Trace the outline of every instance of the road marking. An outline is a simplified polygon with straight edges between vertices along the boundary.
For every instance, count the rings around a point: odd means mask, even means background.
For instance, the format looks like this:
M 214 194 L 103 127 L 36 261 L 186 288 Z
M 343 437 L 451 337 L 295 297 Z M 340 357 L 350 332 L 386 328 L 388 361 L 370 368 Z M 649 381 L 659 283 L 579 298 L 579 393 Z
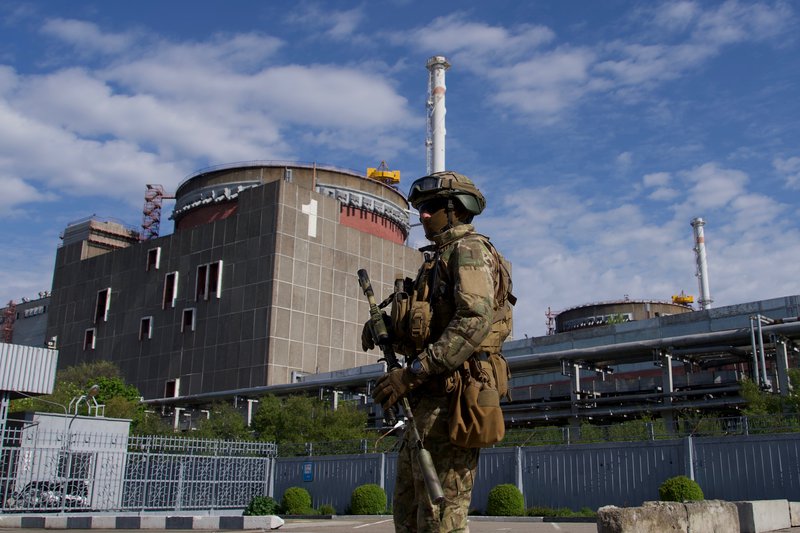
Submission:
M 394 519 L 386 519 L 388 520 L 384 520 L 376 522 L 365 524 L 360 525 L 358 526 L 354 526 L 354 529 L 357 529 L 369 526 L 371 526 L 388 522 L 390 522 Z

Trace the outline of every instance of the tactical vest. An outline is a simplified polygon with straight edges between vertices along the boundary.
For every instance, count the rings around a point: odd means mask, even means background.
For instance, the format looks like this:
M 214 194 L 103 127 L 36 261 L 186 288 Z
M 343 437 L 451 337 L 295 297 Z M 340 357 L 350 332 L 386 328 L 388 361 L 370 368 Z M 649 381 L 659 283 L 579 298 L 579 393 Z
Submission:
M 517 300 L 511 292 L 512 286 L 509 264 L 484 235 L 472 233 L 434 252 L 425 252 L 425 260 L 415 280 L 408 278 L 396 281 L 394 304 L 392 308 L 392 320 L 398 344 L 396 350 L 412 358 L 441 335 L 455 314 L 454 282 L 451 278 L 449 267 L 450 258 L 458 242 L 463 239 L 477 239 L 489 250 L 495 259 L 495 309 L 490 331 L 477 350 L 489 354 L 499 354 L 503 343 L 512 330 L 512 306 Z

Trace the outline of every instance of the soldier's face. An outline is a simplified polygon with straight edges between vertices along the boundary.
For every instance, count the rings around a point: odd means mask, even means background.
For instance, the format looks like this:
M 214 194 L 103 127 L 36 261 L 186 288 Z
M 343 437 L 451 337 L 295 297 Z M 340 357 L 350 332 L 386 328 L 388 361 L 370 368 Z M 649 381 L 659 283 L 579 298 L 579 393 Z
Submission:
M 448 225 L 448 219 L 446 209 L 446 201 L 442 199 L 436 199 L 422 204 L 419 209 L 421 222 L 425 232 L 426 238 L 430 239 L 437 234 L 441 232 L 443 228 Z

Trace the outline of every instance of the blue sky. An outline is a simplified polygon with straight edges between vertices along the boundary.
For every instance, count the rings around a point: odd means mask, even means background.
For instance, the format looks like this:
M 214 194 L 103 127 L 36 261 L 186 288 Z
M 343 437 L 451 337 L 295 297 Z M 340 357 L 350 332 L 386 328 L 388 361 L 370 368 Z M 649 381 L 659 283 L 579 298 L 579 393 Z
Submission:
M 447 167 L 470 175 L 486 194 L 490 207 L 475 223 L 512 260 L 517 303 L 514 337 L 544 334 L 547 307 L 555 311 L 590 302 L 624 298 L 666 300 L 681 291 L 698 296 L 690 219 L 704 216 L 713 306 L 798 294 L 800 258 L 800 59 L 797 4 L 789 2 L 629 2 L 625 1 L 515 2 L 339 2 L 193 1 L 83 2 L 3 0 L 0 4 L 0 213 L 4 229 L 1 249 L 0 294 L 3 303 L 49 290 L 58 235 L 69 222 L 94 214 L 139 226 L 146 182 L 163 184 L 170 191 L 190 173 L 213 164 L 276 159 L 324 163 L 362 171 L 383 161 L 402 172 L 402 189 L 425 172 L 426 58 L 444 54 L 453 65 L 447 74 Z M 424 244 L 417 231 L 410 244 Z

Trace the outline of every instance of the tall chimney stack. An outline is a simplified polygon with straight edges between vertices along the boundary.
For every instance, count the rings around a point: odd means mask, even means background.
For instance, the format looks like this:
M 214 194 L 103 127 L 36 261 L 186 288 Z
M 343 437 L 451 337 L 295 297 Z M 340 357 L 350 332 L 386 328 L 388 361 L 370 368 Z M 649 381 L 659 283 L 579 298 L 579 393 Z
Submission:
M 445 95 L 446 91 L 445 80 L 445 72 L 450 66 L 444 56 L 433 56 L 427 62 L 426 66 L 429 71 L 427 110 L 428 115 L 426 144 L 427 172 L 429 174 L 446 170 L 445 161 L 445 137 L 446 133 L 445 126 Z
M 693 228 L 694 233 L 695 245 L 694 249 L 696 256 L 697 270 L 696 275 L 698 279 L 700 294 L 698 301 L 701 310 L 710 309 L 713 301 L 710 295 L 707 266 L 706 250 L 705 246 L 703 225 L 705 225 L 705 221 L 700 217 L 696 217 L 690 223 Z

